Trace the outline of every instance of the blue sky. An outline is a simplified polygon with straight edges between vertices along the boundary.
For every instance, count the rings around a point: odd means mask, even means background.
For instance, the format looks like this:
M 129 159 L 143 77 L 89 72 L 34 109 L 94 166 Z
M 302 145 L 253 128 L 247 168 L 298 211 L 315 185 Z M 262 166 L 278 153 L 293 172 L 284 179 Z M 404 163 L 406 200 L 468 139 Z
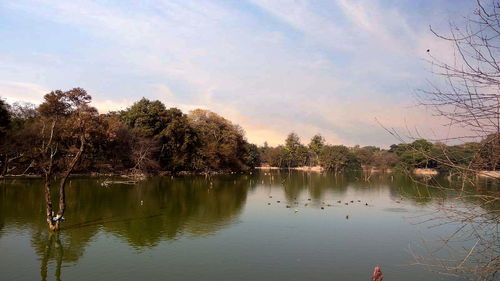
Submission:
M 450 133 L 442 127 L 444 121 L 430 116 L 426 109 L 415 107 L 414 90 L 426 87 L 427 79 L 433 79 L 425 62 L 427 48 L 436 56 L 447 60 L 452 54 L 452 47 L 436 38 L 429 32 L 429 24 L 445 33 L 450 19 L 458 20 L 469 13 L 475 1 L 377 1 L 373 0 L 287 1 L 278 0 L 220 1 L 79 1 L 47 1 L 1 0 L 0 5 L 0 96 L 10 102 L 19 101 L 39 103 L 45 93 L 55 89 L 85 88 L 94 98 L 94 104 L 101 112 L 123 109 L 142 97 L 161 100 L 169 107 L 178 107 L 187 112 L 197 107 L 212 110 L 242 126 L 250 142 L 280 144 L 290 131 L 296 131 L 305 143 L 314 133 L 320 133 L 332 144 L 387 146 L 397 141 L 377 123 L 403 132 L 417 130 L 424 136 L 432 138 Z

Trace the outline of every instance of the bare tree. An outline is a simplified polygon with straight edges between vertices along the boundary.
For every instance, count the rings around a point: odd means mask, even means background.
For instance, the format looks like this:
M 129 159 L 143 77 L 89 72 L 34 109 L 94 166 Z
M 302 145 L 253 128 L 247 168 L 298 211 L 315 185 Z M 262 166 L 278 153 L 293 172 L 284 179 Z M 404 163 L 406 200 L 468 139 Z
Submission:
M 453 226 L 456 230 L 447 237 L 424 241 L 429 245 L 433 245 L 426 254 L 415 254 L 416 263 L 445 274 L 456 275 L 474 280 L 493 280 L 498 277 L 500 266 L 500 244 L 499 235 L 500 207 L 499 174 L 498 176 L 500 145 L 500 5 L 498 0 L 488 1 L 478 1 L 473 13 L 460 24 L 451 21 L 449 32 L 445 35 L 430 27 L 431 32 L 437 37 L 453 46 L 454 56 L 452 61 L 445 61 L 434 56 L 431 48 L 427 50 L 432 71 L 439 79 L 438 83 L 430 83 L 429 89 L 418 90 L 419 103 L 431 109 L 438 116 L 444 117 L 449 121 L 446 125 L 452 128 L 460 127 L 470 132 L 459 137 L 440 139 L 443 144 L 450 141 L 466 144 L 472 141 L 481 141 L 470 148 L 475 151 L 466 159 L 457 159 L 447 145 L 434 145 L 441 151 L 432 153 L 415 147 L 410 148 L 416 153 L 424 155 L 427 159 L 449 169 L 450 173 L 448 185 L 433 179 L 414 179 L 421 186 L 436 188 L 451 194 L 452 198 L 439 203 L 436 211 L 424 217 L 416 217 L 414 223 L 424 224 L 430 228 L 445 226 Z M 493 182 L 493 188 L 485 189 L 483 180 L 479 180 L 478 176 L 489 176 L 488 181 Z M 395 131 L 390 132 L 401 139 Z
M 474 133 L 469 136 L 462 136 L 462 138 L 470 137 L 475 138 L 499 133 L 500 127 L 500 96 L 499 92 L 500 72 L 499 57 L 500 47 L 500 7 L 498 1 L 492 1 L 487 4 L 477 0 L 477 7 L 470 18 L 466 18 L 465 25 L 459 25 L 455 23 L 450 23 L 450 31 L 448 35 L 443 35 L 431 28 L 431 32 L 437 37 L 450 43 L 454 48 L 454 60 L 450 62 L 441 60 L 432 55 L 432 49 L 428 50 L 433 73 L 443 79 L 445 86 L 432 84 L 429 90 L 421 90 L 420 103 L 433 109 L 435 113 L 448 119 L 451 125 L 456 125 L 468 128 Z

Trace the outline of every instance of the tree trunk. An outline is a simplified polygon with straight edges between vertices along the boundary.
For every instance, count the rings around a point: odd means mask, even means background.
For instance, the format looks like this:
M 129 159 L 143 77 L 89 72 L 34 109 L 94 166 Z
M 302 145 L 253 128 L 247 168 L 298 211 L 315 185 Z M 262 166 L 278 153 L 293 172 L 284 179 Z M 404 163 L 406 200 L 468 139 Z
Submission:
M 61 181 L 59 185 L 59 209 L 56 218 L 52 220 L 54 221 L 54 230 L 60 230 L 60 222 L 64 214 L 65 210 L 65 186 L 68 178 L 71 173 L 76 165 L 82 154 L 84 150 L 85 143 L 85 139 L 83 135 L 80 138 L 80 147 L 77 153 L 73 158 L 70 164 L 63 174 Z
M 50 231 L 54 230 L 53 223 L 53 212 L 51 196 L 50 191 L 50 187 L 52 182 L 53 164 L 54 157 L 58 149 L 54 149 L 51 145 L 54 130 L 55 126 L 55 120 L 53 120 L 51 128 L 50 137 L 47 143 L 42 145 L 42 154 L 46 154 L 48 152 L 50 154 L 47 168 L 43 167 L 45 175 L 44 189 L 44 193 L 46 205 L 46 211 L 47 221 Z M 42 130 L 42 135 L 44 134 L 45 125 Z M 50 147 L 50 153 L 49 151 Z
M 60 281 L 62 264 L 64 253 L 63 247 L 61 243 L 60 238 L 58 233 L 49 233 L 47 239 L 44 251 L 43 250 L 43 255 L 41 259 L 40 271 L 41 279 L 43 281 L 47 281 L 48 270 L 48 266 L 50 262 L 50 258 L 53 257 L 56 259 L 55 280 Z M 52 253 L 54 248 L 56 253 Z
M 53 210 L 51 196 L 50 192 L 51 178 L 52 175 L 48 173 L 46 174 L 44 188 L 45 196 L 46 208 L 47 222 L 49 226 L 49 228 L 52 232 L 54 230 L 53 217 Z

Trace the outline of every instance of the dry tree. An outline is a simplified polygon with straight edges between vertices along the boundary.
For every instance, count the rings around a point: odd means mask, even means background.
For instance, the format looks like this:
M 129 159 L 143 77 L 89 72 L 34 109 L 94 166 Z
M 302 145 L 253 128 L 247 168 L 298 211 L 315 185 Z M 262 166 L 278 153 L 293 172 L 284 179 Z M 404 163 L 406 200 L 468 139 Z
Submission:
M 449 171 L 448 181 L 441 181 L 435 178 L 420 179 L 409 174 L 419 187 L 433 188 L 446 194 L 448 198 L 436 203 L 435 211 L 426 215 L 412 218 L 412 223 L 424 225 L 431 230 L 438 227 L 444 227 L 448 233 L 445 237 L 439 236 L 435 239 L 424 239 L 426 251 L 420 254 L 414 253 L 415 263 L 444 274 L 458 276 L 474 280 L 493 280 L 498 277 L 500 268 L 500 245 L 499 234 L 500 204 L 499 178 L 500 139 L 500 0 L 486 2 L 478 0 L 473 13 L 460 23 L 450 22 L 449 31 L 446 35 L 430 27 L 430 31 L 440 40 L 449 43 L 453 50 L 453 57 L 450 61 L 434 56 L 431 47 L 427 52 L 432 74 L 439 79 L 435 82 L 429 82 L 429 87 L 416 91 L 419 104 L 431 110 L 435 115 L 446 118 L 448 129 L 468 132 L 452 138 L 437 139 L 434 146 L 438 151 L 431 152 L 410 146 L 411 149 Z M 464 146 L 473 143 L 470 147 L 473 151 L 464 159 L 458 158 L 446 143 L 454 143 Z M 403 138 L 393 130 L 388 131 L 404 143 Z

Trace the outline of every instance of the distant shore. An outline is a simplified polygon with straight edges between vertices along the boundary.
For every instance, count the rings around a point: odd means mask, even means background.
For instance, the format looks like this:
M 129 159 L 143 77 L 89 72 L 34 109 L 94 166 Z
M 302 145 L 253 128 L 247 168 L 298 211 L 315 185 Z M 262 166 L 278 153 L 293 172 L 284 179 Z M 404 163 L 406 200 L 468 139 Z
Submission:
M 180 171 L 176 172 L 168 171 L 161 171 L 157 173 L 152 174 L 134 173 L 121 172 L 111 173 L 112 172 L 104 173 L 93 172 L 85 173 L 72 173 L 69 177 L 94 177 L 98 178 L 102 177 L 115 178 L 122 178 L 140 180 L 146 178 L 150 176 L 173 176 L 196 175 L 228 175 L 242 173 L 246 173 L 252 170 L 240 171 L 221 170 L 219 171 Z M 41 174 L 8 174 L 0 176 L 0 180 L 2 178 L 42 178 L 45 176 Z
M 250 172 L 252 170 L 240 171 L 231 171 L 207 171 L 203 172 L 189 171 L 182 171 L 176 172 L 166 171 L 162 171 L 156 174 L 146 175 L 148 174 L 122 173 L 99 173 L 95 172 L 87 173 L 79 173 L 71 174 L 71 177 L 106 177 L 123 178 L 137 180 L 145 179 L 150 176 L 175 176 L 198 175 L 227 175 Z M 269 170 L 292 170 L 321 173 L 327 170 L 320 166 L 303 166 L 286 168 L 282 168 L 274 166 L 259 166 L 254 168 L 256 170 L 260 170 L 264 171 Z M 435 176 L 441 173 L 437 170 L 428 168 L 416 168 L 411 171 L 414 175 L 421 176 Z M 478 171 L 476 176 L 487 178 L 500 179 L 500 171 L 485 171 Z M 43 178 L 43 175 L 37 174 L 23 174 L 21 175 L 11 174 L 0 176 L 0 179 L 5 178 Z M 370 173 L 392 173 L 392 169 L 381 170 L 373 168 L 374 169 L 363 169 L 363 171 L 370 171 Z
M 319 166 L 303 166 L 286 168 L 282 168 L 274 166 L 259 166 L 254 169 L 261 170 L 289 170 L 287 169 L 294 170 L 316 172 L 322 172 L 327 171 L 323 167 Z M 435 176 L 441 173 L 437 169 L 427 168 L 414 168 L 411 172 L 418 176 Z M 500 179 L 500 171 L 488 171 L 484 170 L 477 172 L 477 176 L 482 177 L 489 178 Z M 386 173 L 391 173 L 394 171 L 391 169 L 387 169 L 383 170 L 375 169 L 376 168 L 368 169 L 364 168 L 363 171 L 369 171 L 372 173 L 377 173 L 381 172 Z
M 500 171 L 480 171 L 478 174 L 478 176 L 482 177 L 486 177 L 491 178 L 500 179 Z
M 429 176 L 438 175 L 439 173 L 436 169 L 426 168 L 417 168 L 412 170 L 412 173 L 416 175 Z
M 305 171 L 322 172 L 326 170 L 323 167 L 319 166 L 303 166 L 286 168 L 282 168 L 274 166 L 258 166 L 260 167 L 255 167 L 255 169 L 262 170 L 274 170 L 287 169 L 296 170 Z

